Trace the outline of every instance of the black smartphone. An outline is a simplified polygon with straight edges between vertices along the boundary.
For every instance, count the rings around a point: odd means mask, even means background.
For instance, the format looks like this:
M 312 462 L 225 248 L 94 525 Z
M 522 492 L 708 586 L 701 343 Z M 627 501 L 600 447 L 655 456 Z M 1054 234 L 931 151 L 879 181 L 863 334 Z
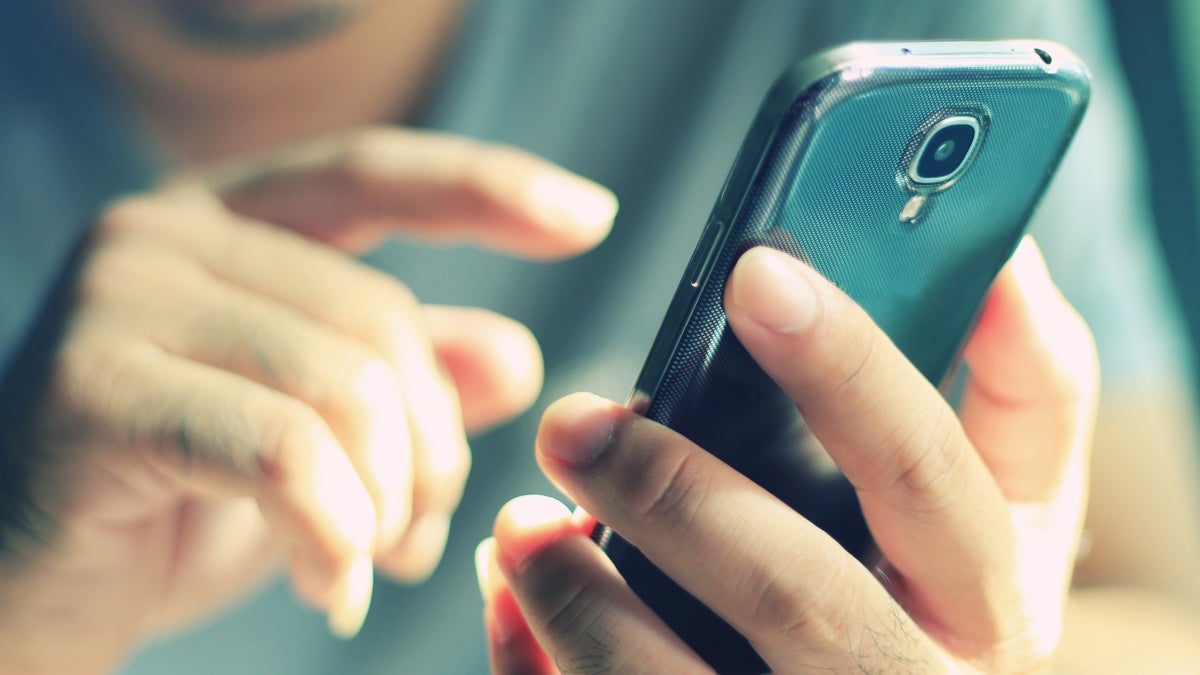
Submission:
M 1082 63 L 1062 46 L 1044 42 L 858 43 L 819 54 L 788 69 L 771 88 L 746 138 L 678 288 L 629 401 L 632 410 L 676 430 L 770 491 L 830 534 L 850 553 L 867 562 L 875 548 L 854 492 L 806 426 L 794 403 L 762 372 L 728 327 L 722 304 L 725 282 L 740 254 L 756 245 L 773 246 L 809 263 L 854 298 L 930 381 L 941 386 L 955 363 L 992 280 L 1017 246 L 1029 217 L 1078 125 L 1089 97 L 1089 78 Z M 592 534 L 636 593 L 703 658 L 720 673 L 761 673 L 767 669 L 746 639 L 674 583 L 617 533 L 600 524 Z

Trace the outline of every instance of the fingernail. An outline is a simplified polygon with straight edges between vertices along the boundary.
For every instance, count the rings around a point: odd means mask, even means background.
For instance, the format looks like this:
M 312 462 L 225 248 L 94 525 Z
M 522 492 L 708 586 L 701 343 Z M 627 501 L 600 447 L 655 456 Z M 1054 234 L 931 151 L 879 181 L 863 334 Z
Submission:
M 503 534 L 497 541 L 498 548 L 510 570 L 519 570 L 527 560 L 551 542 L 562 533 L 561 526 L 570 522 L 571 512 L 558 500 L 543 495 L 525 495 L 513 499 L 502 509 L 500 517 L 504 522 L 497 524 L 497 531 Z
M 370 557 L 360 556 L 352 564 L 333 592 L 332 605 L 328 614 L 328 628 L 334 636 L 346 640 L 353 638 L 359 632 L 368 612 L 372 595 L 374 571 Z
M 534 179 L 531 185 L 531 192 L 536 204 L 543 207 L 547 216 L 553 219 L 565 218 L 575 225 L 586 229 L 607 228 L 616 215 L 618 204 L 615 195 L 609 190 L 593 182 L 568 174 L 559 174 L 549 173 Z
M 571 466 L 582 468 L 594 463 L 613 443 L 615 430 L 612 408 L 615 404 L 590 394 L 579 393 L 571 395 L 552 404 L 547 410 L 544 417 L 547 423 L 539 435 L 538 442 L 543 452 Z
M 746 252 L 739 260 L 730 279 L 730 301 L 756 323 L 776 333 L 789 334 L 802 331 L 810 326 L 816 314 L 817 296 L 802 263 L 786 254 L 766 247 L 758 247 Z
M 491 601 L 492 594 L 491 578 L 490 574 L 493 554 L 496 543 L 494 537 L 488 537 L 480 542 L 475 551 L 475 568 L 480 592 L 485 604 Z

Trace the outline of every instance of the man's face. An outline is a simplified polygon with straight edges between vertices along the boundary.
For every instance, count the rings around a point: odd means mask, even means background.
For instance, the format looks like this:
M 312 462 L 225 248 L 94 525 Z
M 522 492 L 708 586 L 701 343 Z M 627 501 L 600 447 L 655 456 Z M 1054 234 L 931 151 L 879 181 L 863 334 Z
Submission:
M 211 48 L 245 50 L 259 50 L 292 46 L 324 35 L 340 27 L 371 0 L 131 0 L 151 12 L 181 39 Z

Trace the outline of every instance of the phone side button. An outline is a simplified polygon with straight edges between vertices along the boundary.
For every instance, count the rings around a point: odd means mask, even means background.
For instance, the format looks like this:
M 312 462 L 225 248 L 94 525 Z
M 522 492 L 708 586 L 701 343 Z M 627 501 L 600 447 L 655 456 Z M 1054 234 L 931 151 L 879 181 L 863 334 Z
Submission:
M 721 236 L 725 227 L 724 222 L 716 219 L 706 230 L 698 247 L 695 265 L 688 275 L 688 283 L 694 288 L 699 288 L 703 283 L 714 261 L 721 242 Z

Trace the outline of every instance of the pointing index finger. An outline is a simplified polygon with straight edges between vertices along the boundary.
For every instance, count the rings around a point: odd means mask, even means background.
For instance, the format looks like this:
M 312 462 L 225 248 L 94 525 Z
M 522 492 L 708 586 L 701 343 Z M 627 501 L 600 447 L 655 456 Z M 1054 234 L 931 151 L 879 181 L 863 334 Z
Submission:
M 556 258 L 577 254 L 599 243 L 607 235 L 617 208 L 616 196 L 605 188 L 528 153 L 510 147 L 484 143 L 446 134 L 381 127 L 311 141 L 267 159 L 218 172 L 211 180 L 234 211 L 280 225 L 348 250 L 363 251 L 390 234 L 407 234 L 437 243 L 475 242 L 498 251 L 529 258 Z

